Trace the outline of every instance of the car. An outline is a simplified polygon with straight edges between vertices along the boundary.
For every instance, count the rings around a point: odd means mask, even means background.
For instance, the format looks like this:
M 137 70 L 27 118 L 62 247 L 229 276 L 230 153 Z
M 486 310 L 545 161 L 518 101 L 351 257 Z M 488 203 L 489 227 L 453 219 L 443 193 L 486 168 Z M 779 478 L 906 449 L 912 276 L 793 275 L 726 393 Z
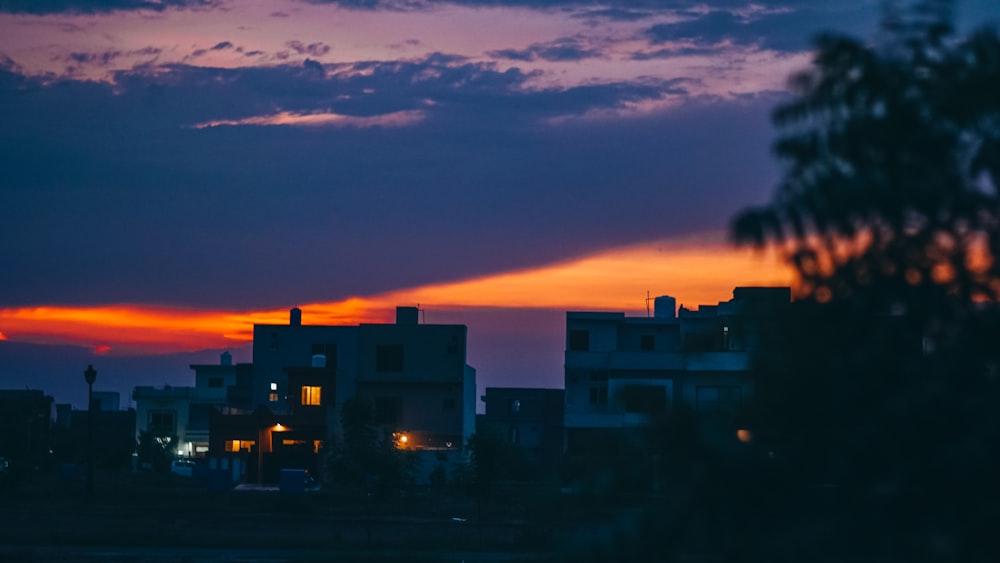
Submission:
M 187 459 L 174 459 L 171 464 L 171 473 L 185 477 L 191 477 L 193 474 L 195 465 L 196 465 L 194 461 Z

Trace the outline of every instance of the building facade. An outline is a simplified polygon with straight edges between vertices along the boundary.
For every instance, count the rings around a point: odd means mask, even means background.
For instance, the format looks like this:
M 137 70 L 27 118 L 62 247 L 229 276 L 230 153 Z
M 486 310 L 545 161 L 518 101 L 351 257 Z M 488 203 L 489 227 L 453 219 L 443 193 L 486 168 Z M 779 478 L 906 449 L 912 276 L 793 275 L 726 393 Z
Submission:
M 749 373 L 751 353 L 768 344 L 770 320 L 790 303 L 790 288 L 737 287 L 730 301 L 689 309 L 682 306 L 675 312 L 675 299 L 667 296 L 657 298 L 654 316 L 647 317 L 626 317 L 624 313 L 590 312 L 567 312 L 565 366 L 565 411 L 566 445 L 569 452 L 580 449 L 598 434 L 608 435 L 608 431 L 644 428 L 660 417 L 683 407 L 690 408 L 702 418 L 720 421 L 717 427 L 720 432 L 729 431 L 725 421 L 738 413 L 754 388 Z

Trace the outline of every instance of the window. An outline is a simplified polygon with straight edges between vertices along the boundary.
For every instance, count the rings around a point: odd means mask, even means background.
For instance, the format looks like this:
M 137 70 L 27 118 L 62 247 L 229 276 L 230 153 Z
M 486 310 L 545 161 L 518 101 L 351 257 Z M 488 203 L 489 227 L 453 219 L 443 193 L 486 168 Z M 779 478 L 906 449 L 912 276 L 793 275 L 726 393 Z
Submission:
M 155 435 L 172 435 L 175 431 L 175 425 L 176 415 L 174 411 L 153 411 L 149 413 L 148 426 L 148 430 Z
M 269 393 L 269 401 L 272 402 L 276 402 L 279 400 L 277 392 L 273 391 Z
M 589 404 L 593 406 L 604 406 L 608 404 L 608 381 L 607 374 L 603 372 L 595 372 L 590 374 L 589 389 Z
M 655 348 L 655 335 L 640 335 L 640 351 L 653 351 Z
M 730 350 L 730 330 L 728 325 L 723 325 L 723 350 Z
M 622 397 L 624 401 L 625 411 L 629 413 L 660 413 L 665 411 L 667 403 L 665 387 L 656 385 L 625 385 L 622 390 Z
M 510 426 L 508 434 L 509 442 L 515 445 L 519 443 L 519 428 L 515 426 Z
M 376 397 L 374 404 L 374 418 L 376 424 L 386 424 L 391 425 L 398 424 L 402 419 L 402 401 L 400 397 Z
M 568 336 L 568 349 L 571 351 L 587 351 L 590 349 L 589 342 L 589 330 L 570 330 Z
M 447 398 L 443 400 L 443 410 L 454 410 L 456 407 L 456 402 L 454 398 Z
M 303 386 L 301 389 L 301 405 L 310 406 L 317 406 L 321 405 L 321 386 Z
M 509 412 L 513 414 L 519 413 L 521 408 L 521 401 L 518 399 L 511 399 L 509 402 Z
M 255 440 L 225 440 L 225 452 L 232 452 L 249 451 L 255 444 Z
M 700 412 L 733 412 L 738 410 L 742 405 L 742 390 L 740 386 L 698 386 L 696 389 L 696 409 Z
M 210 377 L 208 380 L 208 388 L 222 388 L 224 385 L 224 379 L 221 377 Z
M 376 345 L 376 372 L 402 372 L 404 363 L 404 351 L 402 345 Z
M 278 388 L 278 386 L 276 382 L 271 382 L 270 385 L 270 390 L 272 391 L 276 391 Z
M 312 346 L 312 355 L 320 354 L 325 356 L 326 360 L 326 367 L 333 368 L 337 366 L 337 359 L 338 349 L 336 343 L 314 343 Z

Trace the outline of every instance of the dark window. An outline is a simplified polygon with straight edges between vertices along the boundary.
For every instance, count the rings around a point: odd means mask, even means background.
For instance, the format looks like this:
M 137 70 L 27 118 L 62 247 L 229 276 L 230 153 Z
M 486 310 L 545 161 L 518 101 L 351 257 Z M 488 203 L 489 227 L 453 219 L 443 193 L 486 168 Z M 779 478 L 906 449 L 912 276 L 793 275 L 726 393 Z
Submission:
M 665 411 L 667 402 L 666 397 L 666 390 L 664 386 L 642 385 L 627 385 L 622 390 L 622 397 L 624 401 L 625 411 L 629 413 L 659 413 Z
M 443 400 L 443 410 L 454 410 L 456 407 L 456 402 L 454 398 L 447 398 Z
M 608 404 L 608 381 L 607 374 L 603 372 L 595 372 L 590 375 L 589 386 L 589 404 L 595 406 L 603 406 Z
M 458 352 L 458 346 L 455 344 L 449 344 L 447 347 L 447 353 L 450 354 L 457 354 Z
M 740 386 L 698 386 L 696 389 L 696 407 L 699 412 L 733 412 L 738 410 L 742 405 L 742 390 Z
M 653 351 L 655 348 L 655 335 L 641 335 L 640 340 L 640 351 Z
M 577 330 L 570 330 L 568 334 L 568 349 L 571 351 L 587 351 L 590 349 L 589 342 L 589 330 Z
M 391 425 L 398 424 L 402 418 L 402 401 L 400 397 L 376 397 L 374 404 L 374 418 L 376 424 L 386 424 Z
M 335 368 L 337 364 L 337 354 L 338 352 L 337 343 L 331 343 L 321 344 L 313 343 L 311 355 L 324 355 L 326 359 L 326 367 Z
M 176 416 L 174 411 L 154 411 L 149 413 L 148 427 L 149 432 L 155 435 L 167 436 L 175 434 L 175 422 Z
M 222 388 L 224 385 L 224 378 L 220 377 L 210 377 L 208 380 L 208 388 Z
M 376 372 L 402 372 L 404 363 L 404 351 L 402 345 L 376 345 Z
M 509 429 L 509 442 L 515 445 L 519 443 L 519 428 L 515 426 L 511 426 Z
M 515 414 L 520 412 L 521 408 L 521 401 L 518 399 L 511 399 L 509 402 L 509 412 Z

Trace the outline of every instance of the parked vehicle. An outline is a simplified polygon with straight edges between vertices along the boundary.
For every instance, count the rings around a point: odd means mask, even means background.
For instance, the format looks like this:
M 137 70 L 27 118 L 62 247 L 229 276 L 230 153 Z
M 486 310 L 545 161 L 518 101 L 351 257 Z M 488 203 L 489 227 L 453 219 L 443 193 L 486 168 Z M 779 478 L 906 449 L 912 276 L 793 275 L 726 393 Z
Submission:
M 171 464 L 171 473 L 185 477 L 192 477 L 194 470 L 195 462 L 187 459 L 174 459 Z

